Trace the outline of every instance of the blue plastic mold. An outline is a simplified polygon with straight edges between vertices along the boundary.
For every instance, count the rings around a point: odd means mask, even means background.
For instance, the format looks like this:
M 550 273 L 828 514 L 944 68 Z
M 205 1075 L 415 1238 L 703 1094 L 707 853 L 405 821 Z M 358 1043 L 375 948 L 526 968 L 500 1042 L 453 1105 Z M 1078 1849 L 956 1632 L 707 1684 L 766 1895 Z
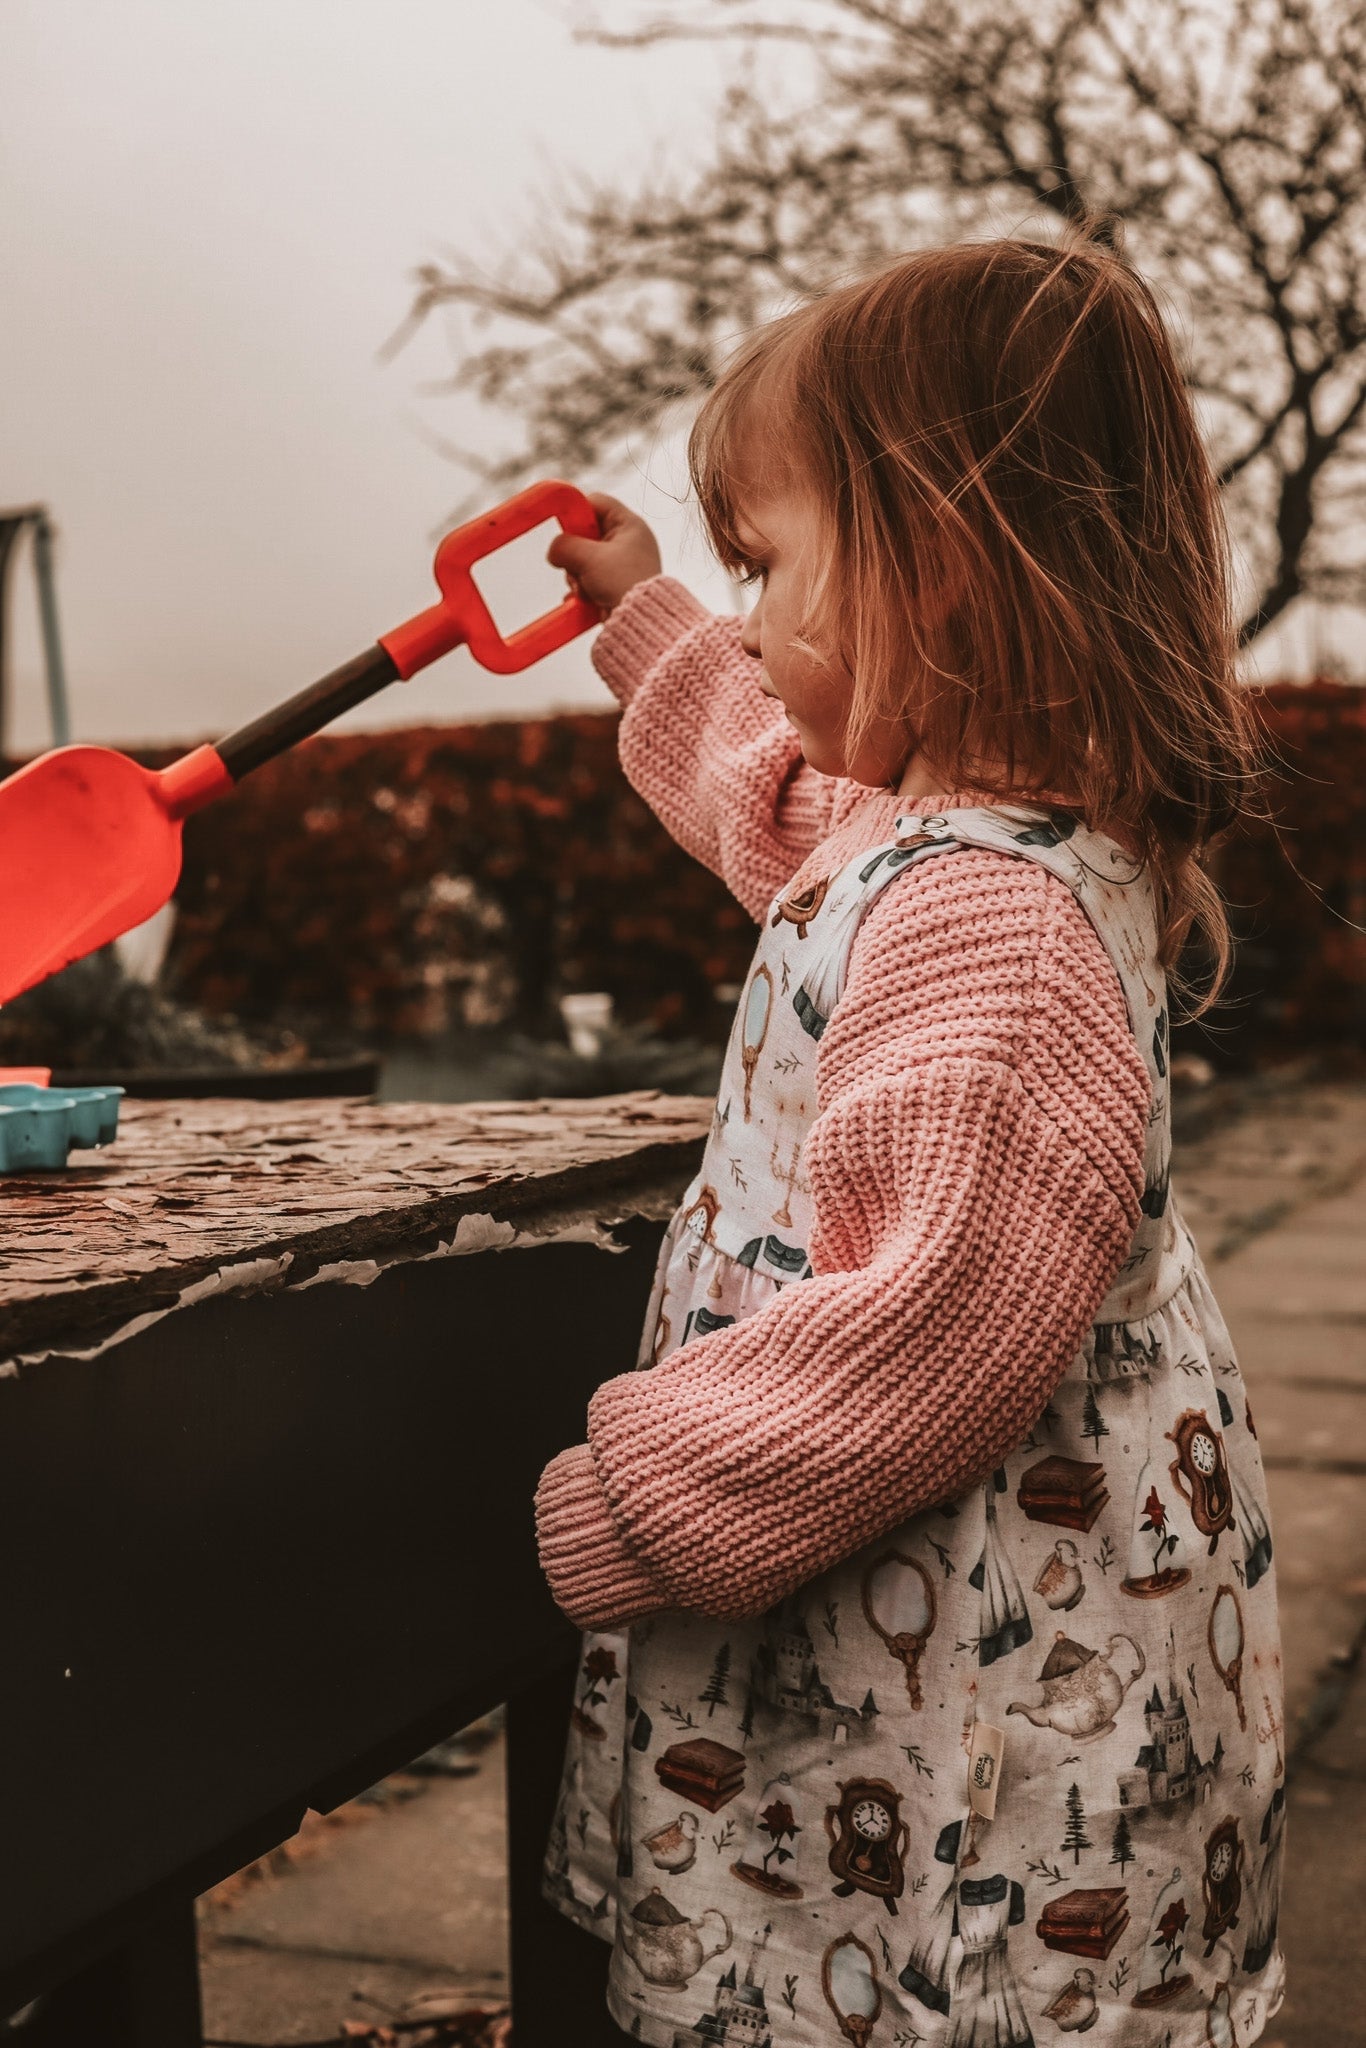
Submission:
M 64 1169 L 70 1149 L 107 1145 L 116 1137 L 122 1087 L 49 1089 L 28 1082 L 0 1085 L 0 1174 Z

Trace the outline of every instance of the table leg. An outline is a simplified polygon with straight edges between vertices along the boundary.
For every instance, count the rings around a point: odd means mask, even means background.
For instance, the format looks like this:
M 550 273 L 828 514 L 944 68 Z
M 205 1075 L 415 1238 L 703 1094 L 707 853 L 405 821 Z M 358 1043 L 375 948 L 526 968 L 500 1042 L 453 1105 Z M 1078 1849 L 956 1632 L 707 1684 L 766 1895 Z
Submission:
M 613 2021 L 604 2004 L 610 1947 L 604 1941 L 578 1928 L 540 1896 L 541 1868 L 559 1785 L 568 1719 L 578 1667 L 576 1653 L 531 1689 L 507 1701 L 506 1730 L 511 2005 L 516 2048 L 622 2048 L 628 2037 Z
M 148 2048 L 200 2048 L 203 2040 L 194 1903 L 191 1898 L 166 1910 L 125 1945 L 85 1968 L 49 1994 L 21 2036 L 24 2048 Z

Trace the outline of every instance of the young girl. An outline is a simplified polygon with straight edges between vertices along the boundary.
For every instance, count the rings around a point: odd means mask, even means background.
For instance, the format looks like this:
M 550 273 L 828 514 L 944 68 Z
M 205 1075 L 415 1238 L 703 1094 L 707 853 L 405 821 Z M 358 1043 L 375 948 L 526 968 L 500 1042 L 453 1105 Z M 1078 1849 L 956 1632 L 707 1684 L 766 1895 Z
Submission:
M 1224 545 L 1213 481 L 1154 300 L 1117 255 L 1078 236 L 1055 248 L 1016 238 L 916 253 L 780 319 L 751 338 L 703 406 L 689 449 L 699 501 L 720 560 L 762 584 L 746 621 L 713 617 L 666 575 L 648 526 L 604 495 L 598 541 L 558 537 L 549 555 L 609 615 L 594 661 L 623 704 L 622 764 L 679 842 L 718 873 L 761 925 L 702 1165 L 665 1237 L 638 1370 L 606 1381 L 589 1403 L 587 1441 L 551 1461 L 536 1496 L 541 1558 L 557 1603 L 587 1633 L 544 1889 L 567 1916 L 613 1944 L 607 2002 L 615 2026 L 646 2043 L 1017 2048 L 1085 2031 L 1106 2048 L 1247 2048 L 1283 1997 L 1276 1924 L 1284 1796 L 1276 1593 L 1261 1462 L 1234 1350 L 1170 1188 L 1166 974 L 1194 923 L 1222 966 L 1228 937 L 1201 850 L 1238 811 L 1253 763 L 1235 680 Z

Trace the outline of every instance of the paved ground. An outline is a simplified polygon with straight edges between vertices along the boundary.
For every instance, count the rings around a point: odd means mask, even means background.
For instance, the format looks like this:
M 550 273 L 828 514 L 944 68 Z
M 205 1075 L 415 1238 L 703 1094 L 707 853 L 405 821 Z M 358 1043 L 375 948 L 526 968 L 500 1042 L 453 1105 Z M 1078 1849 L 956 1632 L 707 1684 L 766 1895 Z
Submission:
M 1359 1957 L 1366 1902 L 1366 1329 L 1366 1086 L 1265 1085 L 1242 1098 L 1242 1114 L 1200 1134 L 1201 1099 L 1187 1097 L 1176 1176 L 1184 1208 L 1201 1242 L 1244 1366 L 1269 1475 L 1285 1647 L 1290 1813 L 1284 1931 L 1291 1991 L 1264 2048 L 1360 2048 L 1366 2037 Z M 472 1776 L 389 1781 L 376 1802 L 314 1825 L 302 1841 L 204 1903 L 203 1933 L 206 2033 L 220 2042 L 286 2044 L 337 2037 L 344 2022 L 376 2021 L 506 1992 L 502 1739 L 487 1727 Z
M 1289 1816 L 1282 1933 L 1288 1965 L 1288 1999 L 1266 2039 L 1266 2048 L 1360 2048 L 1366 2036 L 1359 1955 L 1366 1916 L 1366 1326 L 1366 1090 L 1312 1090 L 1272 1099 L 1234 1126 L 1187 1150 L 1181 1184 L 1188 1214 L 1207 1248 L 1227 1253 L 1212 1266 L 1215 1285 L 1240 1353 L 1268 1471 L 1282 1613 L 1288 1722 Z
M 338 2036 L 343 2025 L 454 2010 L 507 1997 L 503 1737 L 496 1717 L 468 1732 L 468 1776 L 399 1776 L 329 1819 L 312 1818 L 302 1837 L 200 1901 L 206 2037 L 236 2043 L 295 2044 Z

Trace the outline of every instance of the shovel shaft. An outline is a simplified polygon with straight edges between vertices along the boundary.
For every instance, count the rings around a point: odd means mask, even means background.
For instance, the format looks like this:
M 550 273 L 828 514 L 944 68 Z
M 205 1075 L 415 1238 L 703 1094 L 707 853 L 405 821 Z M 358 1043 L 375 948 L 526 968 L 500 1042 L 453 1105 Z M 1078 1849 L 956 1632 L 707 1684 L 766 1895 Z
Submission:
M 215 749 L 234 782 L 327 725 L 345 710 L 365 700 L 399 677 L 393 658 L 384 647 L 377 644 L 313 684 L 239 728 L 215 744 Z

